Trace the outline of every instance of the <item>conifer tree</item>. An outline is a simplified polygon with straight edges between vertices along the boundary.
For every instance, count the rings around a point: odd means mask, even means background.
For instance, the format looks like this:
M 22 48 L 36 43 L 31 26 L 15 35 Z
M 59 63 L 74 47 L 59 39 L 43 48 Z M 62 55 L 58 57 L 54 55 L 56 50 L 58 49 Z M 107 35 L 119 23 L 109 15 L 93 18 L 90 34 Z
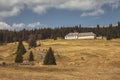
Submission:
M 113 37 L 113 35 L 112 24 L 110 24 L 108 29 L 107 32 L 107 40 L 111 40 Z
M 22 42 L 23 41 L 19 41 L 18 46 L 16 53 L 21 52 L 21 53 L 23 56 L 26 52 L 26 50 Z
M 107 33 L 106 39 L 109 40 L 113 39 L 111 37 L 110 30 L 108 30 Z
M 15 63 L 22 63 L 23 61 L 23 57 L 20 51 L 18 51 L 15 59 Z
M 50 46 L 49 50 L 48 50 L 44 60 L 44 63 L 42 64 L 47 65 L 56 65 L 56 58 L 55 60 L 54 52 Z
M 29 58 L 28 60 L 30 61 L 34 61 L 34 56 L 32 51 L 30 51 Z
M 23 61 L 23 56 L 26 52 L 26 50 L 22 42 L 23 41 L 19 41 L 18 46 L 16 53 L 15 63 L 22 63 Z
M 37 45 L 36 40 L 34 39 L 30 39 L 29 42 L 29 46 L 30 48 L 38 46 Z

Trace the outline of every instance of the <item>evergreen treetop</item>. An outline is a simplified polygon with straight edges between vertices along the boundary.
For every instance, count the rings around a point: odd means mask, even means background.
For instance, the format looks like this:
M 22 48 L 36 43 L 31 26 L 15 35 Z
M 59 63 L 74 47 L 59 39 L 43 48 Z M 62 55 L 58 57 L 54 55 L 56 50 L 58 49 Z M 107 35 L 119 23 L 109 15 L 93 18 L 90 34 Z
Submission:
M 15 62 L 16 63 L 22 63 L 23 61 L 23 57 L 20 51 L 18 51 L 16 55 Z
M 18 46 L 16 53 L 18 52 L 22 52 L 21 53 L 23 56 L 26 52 L 26 50 L 22 42 L 23 41 L 19 41 Z
M 34 61 L 34 56 L 32 51 L 30 51 L 29 58 L 28 60 L 30 61 Z
M 36 40 L 36 36 L 34 35 L 30 35 L 28 41 L 28 42 L 30 48 L 38 46 L 37 45 Z
M 56 60 L 54 54 L 54 52 L 50 46 L 49 50 L 48 50 L 44 60 L 44 65 L 56 65 Z

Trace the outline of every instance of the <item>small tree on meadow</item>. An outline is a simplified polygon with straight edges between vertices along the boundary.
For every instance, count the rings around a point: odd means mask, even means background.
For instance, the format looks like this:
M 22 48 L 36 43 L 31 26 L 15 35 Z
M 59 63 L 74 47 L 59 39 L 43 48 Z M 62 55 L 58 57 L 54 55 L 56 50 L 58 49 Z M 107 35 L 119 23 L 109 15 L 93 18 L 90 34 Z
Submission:
M 18 51 L 15 59 L 15 63 L 22 63 L 23 61 L 23 57 L 21 52 L 19 51 Z
M 44 63 L 42 64 L 47 65 L 56 65 L 56 58 L 55 60 L 54 52 L 50 46 L 49 50 L 48 50 L 44 60 Z
M 23 41 L 19 41 L 17 51 L 16 52 L 15 63 L 22 63 L 23 61 L 23 56 L 26 52 L 26 50 L 22 42 Z
M 30 51 L 29 58 L 28 60 L 30 61 L 34 61 L 34 56 L 32 51 Z
M 21 52 L 21 53 L 23 56 L 26 52 L 26 50 L 22 42 L 23 41 L 19 41 L 18 46 L 16 53 Z

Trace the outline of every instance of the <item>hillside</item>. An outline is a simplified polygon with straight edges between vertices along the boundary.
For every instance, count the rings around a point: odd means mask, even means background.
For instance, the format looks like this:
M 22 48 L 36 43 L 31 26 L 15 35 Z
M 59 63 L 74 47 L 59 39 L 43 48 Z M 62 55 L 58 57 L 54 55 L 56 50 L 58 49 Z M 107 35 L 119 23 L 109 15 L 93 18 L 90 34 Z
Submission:
M 120 80 L 120 48 L 120 39 L 114 39 L 110 41 L 102 40 L 42 40 L 37 42 L 42 44 L 39 46 L 33 49 L 31 49 L 33 52 L 35 56 L 35 59 L 37 62 L 41 60 L 40 57 L 39 53 L 40 53 L 44 50 L 42 49 L 47 49 L 50 47 L 52 47 L 53 48 L 55 52 L 55 56 L 57 60 L 57 66 L 47 66 L 41 65 L 41 61 L 40 63 L 36 63 L 36 65 L 32 66 L 22 67 L 24 66 L 15 67 L 17 66 L 11 67 L 11 66 L 4 68 L 5 67 L 0 67 L 0 80 L 43 80 Z M 12 63 L 14 60 L 14 56 L 16 55 L 13 55 L 16 50 L 17 46 L 17 43 L 12 43 L 1 46 L 0 47 L 0 62 L 6 61 L 4 62 L 8 63 Z M 29 52 L 28 52 L 24 55 L 24 59 L 26 60 L 28 56 Z M 24 42 L 26 49 L 28 48 L 28 45 Z M 19 76 L 17 75 L 21 75 L 21 77 Z

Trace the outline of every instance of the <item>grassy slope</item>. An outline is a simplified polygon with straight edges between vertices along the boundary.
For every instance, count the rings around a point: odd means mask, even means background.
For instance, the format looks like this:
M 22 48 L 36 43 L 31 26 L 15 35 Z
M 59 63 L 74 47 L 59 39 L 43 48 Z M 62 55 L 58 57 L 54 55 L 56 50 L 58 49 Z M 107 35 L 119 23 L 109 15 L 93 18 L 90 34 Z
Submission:
M 36 60 L 40 60 L 40 55 L 37 53 L 40 53 L 43 49 L 47 49 L 50 47 L 52 47 L 55 51 L 55 55 L 58 54 L 61 56 L 56 56 L 57 61 L 58 65 L 56 66 L 44 66 L 40 64 L 36 64 L 35 66 L 23 67 L 22 66 L 18 67 L 10 67 L 12 66 L 6 67 L 0 67 L 0 80 L 120 80 L 120 48 L 120 39 L 116 39 L 111 41 L 101 40 L 54 40 L 46 40 L 40 41 L 42 45 L 41 47 L 37 47 L 34 49 L 31 50 L 34 52 L 35 58 Z M 16 48 L 17 44 L 13 43 L 2 46 L 0 46 L 0 51 L 1 51 L 0 55 L 5 59 L 0 61 L 13 62 L 14 60 L 14 55 L 11 54 L 16 51 Z M 24 57 L 26 60 L 29 53 L 26 53 L 26 55 Z M 27 45 L 28 44 L 24 43 L 26 47 L 27 49 Z

